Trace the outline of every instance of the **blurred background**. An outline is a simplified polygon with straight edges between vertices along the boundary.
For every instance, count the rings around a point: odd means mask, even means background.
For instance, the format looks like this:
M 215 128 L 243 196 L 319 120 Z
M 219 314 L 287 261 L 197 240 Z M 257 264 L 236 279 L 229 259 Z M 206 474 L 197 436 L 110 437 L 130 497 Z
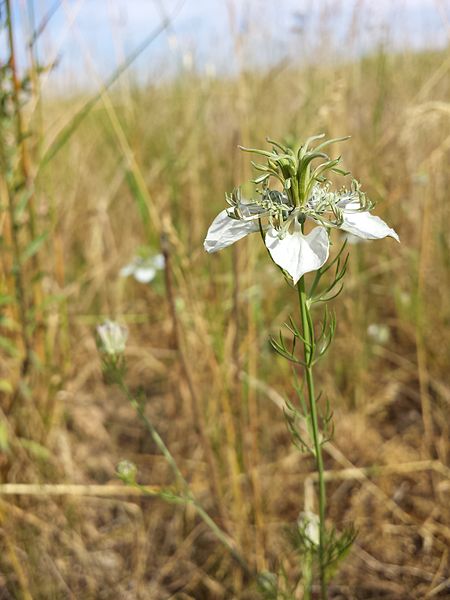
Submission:
M 106 317 L 128 325 L 127 383 L 145 399 L 145 413 L 161 434 L 205 508 L 230 535 L 253 568 L 297 576 L 302 569 L 285 533 L 294 526 L 312 488 L 313 460 L 292 447 L 282 409 L 284 398 L 295 400 L 290 367 L 271 350 L 268 340 L 296 308 L 294 295 L 267 258 L 256 235 L 213 257 L 203 253 L 203 238 L 212 219 L 224 206 L 224 194 L 253 177 L 249 160 L 236 146 L 264 147 L 266 136 L 296 145 L 315 133 L 353 138 L 335 149 L 377 206 L 376 211 L 400 235 L 401 245 L 389 240 L 349 244 L 350 261 L 343 294 L 333 302 L 338 332 L 326 360 L 317 367 L 317 385 L 334 408 L 335 436 L 325 448 L 330 518 L 339 528 L 352 522 L 360 533 L 329 592 L 332 599 L 450 598 L 449 450 L 450 250 L 449 225 L 449 3 L 445 0 L 352 1 L 250 0 L 4 0 L 0 1 L 0 475 L 0 599 L 219 599 L 260 597 L 252 583 L 189 508 L 117 490 L 116 464 L 126 458 L 137 465 L 139 483 L 163 488 L 174 484 L 170 471 L 125 397 L 103 381 L 94 328 Z M 157 256 L 164 250 L 165 268 Z

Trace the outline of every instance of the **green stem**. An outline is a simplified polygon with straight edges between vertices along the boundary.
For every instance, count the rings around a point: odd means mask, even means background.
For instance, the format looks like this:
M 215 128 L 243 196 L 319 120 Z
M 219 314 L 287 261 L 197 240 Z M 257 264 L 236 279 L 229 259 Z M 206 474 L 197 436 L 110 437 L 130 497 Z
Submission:
M 326 495 L 322 449 L 320 438 L 317 408 L 314 388 L 314 384 L 312 368 L 313 338 L 313 332 L 311 329 L 309 315 L 309 309 L 307 302 L 304 277 L 302 277 L 297 285 L 300 310 L 304 339 L 310 342 L 310 346 L 304 343 L 304 356 L 306 381 L 308 390 L 308 397 L 311 417 L 314 451 L 318 476 L 319 490 L 319 567 L 321 591 L 321 600 L 327 600 L 327 587 L 325 569 L 325 525 Z
M 128 387 L 124 382 L 120 375 L 117 384 L 124 394 L 128 399 L 151 436 L 153 440 L 171 468 L 177 480 L 181 485 L 183 489 L 183 498 L 185 502 L 193 505 L 196 511 L 199 516 L 209 528 L 219 541 L 225 546 L 232 556 L 239 564 L 245 573 L 250 576 L 254 576 L 248 564 L 238 551 L 233 540 L 219 527 L 195 497 L 190 488 L 188 483 L 182 474 L 173 456 L 156 429 L 145 414 L 142 406 L 132 394 Z

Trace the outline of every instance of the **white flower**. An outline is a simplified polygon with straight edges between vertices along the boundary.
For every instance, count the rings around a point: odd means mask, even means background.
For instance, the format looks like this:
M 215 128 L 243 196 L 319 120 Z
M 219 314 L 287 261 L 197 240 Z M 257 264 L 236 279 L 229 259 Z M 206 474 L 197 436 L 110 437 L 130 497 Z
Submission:
M 311 545 L 318 547 L 320 542 L 319 517 L 314 513 L 310 511 L 305 511 L 300 514 L 298 520 L 298 524 L 300 529 Z
M 114 355 L 122 354 L 125 350 L 126 343 L 128 336 L 128 329 L 124 326 L 110 320 L 106 320 L 103 324 L 97 326 L 97 333 L 99 337 L 101 350 L 107 354 Z
M 139 283 L 149 283 L 154 279 L 158 271 L 164 269 L 164 256 L 161 254 L 157 254 L 153 256 L 147 257 L 135 256 L 131 262 L 125 266 L 120 271 L 120 276 L 125 277 L 133 276 Z
M 382 345 L 388 342 L 390 337 L 390 331 L 388 325 L 382 324 L 373 323 L 368 326 L 367 331 L 368 334 L 371 339 L 378 344 Z
M 262 227 L 266 232 L 264 241 L 273 261 L 290 275 L 295 285 L 305 273 L 318 270 L 326 261 L 329 255 L 329 244 L 328 227 L 337 227 L 348 233 L 366 240 L 383 238 L 389 236 L 399 241 L 397 233 L 378 217 L 370 214 L 361 203 L 361 196 L 358 189 L 337 193 L 328 191 L 328 187 L 314 186 L 309 199 L 304 207 L 295 207 L 289 204 L 287 195 L 266 189 L 260 202 L 241 201 L 239 194 L 227 199 L 234 208 L 222 210 L 209 227 L 204 243 L 205 250 L 210 253 L 223 249 L 251 233 L 259 231 L 260 227 L 258 220 L 268 217 L 269 223 Z M 303 234 L 300 225 L 307 218 L 319 224 L 308 235 Z M 337 215 L 341 216 L 336 222 Z

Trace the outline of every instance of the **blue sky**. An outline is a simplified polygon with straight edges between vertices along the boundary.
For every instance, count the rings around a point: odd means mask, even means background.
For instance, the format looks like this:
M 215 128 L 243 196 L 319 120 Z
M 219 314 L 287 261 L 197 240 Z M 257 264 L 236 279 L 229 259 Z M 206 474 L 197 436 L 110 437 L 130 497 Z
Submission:
M 211 74 L 236 71 L 239 64 L 259 65 L 272 64 L 285 57 L 295 61 L 314 60 L 336 56 L 351 56 L 366 51 L 382 40 L 397 49 L 407 48 L 444 47 L 447 41 L 450 6 L 447 0 L 186 0 L 70 0 L 62 0 L 38 42 L 40 60 L 58 57 L 58 65 L 49 78 L 49 84 L 58 89 L 92 87 L 96 72 L 103 80 L 126 55 L 144 39 L 160 23 L 164 13 L 170 13 L 181 4 L 169 30 L 164 33 L 147 49 L 134 66 L 134 75 L 142 80 L 152 79 L 193 67 Z M 25 15 L 26 0 L 14 0 L 17 44 L 23 47 L 28 36 Z M 34 0 L 36 24 L 40 21 L 59 0 Z M 22 64 L 26 54 L 21 51 Z

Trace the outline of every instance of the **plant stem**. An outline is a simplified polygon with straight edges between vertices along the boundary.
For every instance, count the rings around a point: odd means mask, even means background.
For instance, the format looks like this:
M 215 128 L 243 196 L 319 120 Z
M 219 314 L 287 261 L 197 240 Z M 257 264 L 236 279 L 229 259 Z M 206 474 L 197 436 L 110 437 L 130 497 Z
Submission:
M 297 285 L 303 333 L 304 339 L 310 342 L 311 345 L 304 343 L 305 374 L 308 391 L 308 397 L 310 410 L 316 467 L 318 475 L 319 491 L 319 546 L 318 550 L 319 558 L 319 568 L 321 591 L 321 600 L 327 600 L 327 586 L 325 572 L 325 527 L 326 493 L 324 475 L 324 469 L 317 410 L 312 369 L 313 337 L 313 333 L 309 316 L 309 309 L 307 302 L 304 277 L 302 277 Z
M 238 563 L 247 575 L 253 577 L 254 574 L 245 560 L 238 551 L 234 542 L 215 522 L 195 497 L 190 488 L 188 483 L 181 472 L 173 456 L 156 429 L 145 414 L 142 406 L 134 397 L 128 387 L 120 376 L 117 382 L 119 387 L 128 399 L 147 429 L 156 445 L 164 457 L 171 468 L 177 480 L 183 488 L 182 497 L 185 502 L 193 505 L 198 515 L 204 522 L 220 542 L 225 546 L 232 556 Z
M 211 475 L 210 485 L 219 514 L 223 525 L 229 522 L 227 511 L 223 499 L 223 491 L 219 472 L 211 441 L 208 434 L 200 397 L 197 390 L 183 343 L 183 333 L 176 307 L 176 302 L 174 290 L 171 254 L 168 235 L 171 227 L 170 216 L 167 216 L 167 220 L 163 225 L 163 233 L 161 237 L 161 247 L 164 257 L 165 267 L 164 269 L 167 299 L 172 323 L 174 345 L 178 355 L 181 372 L 187 384 L 190 396 L 192 413 L 194 421 L 194 427 L 200 438 Z

